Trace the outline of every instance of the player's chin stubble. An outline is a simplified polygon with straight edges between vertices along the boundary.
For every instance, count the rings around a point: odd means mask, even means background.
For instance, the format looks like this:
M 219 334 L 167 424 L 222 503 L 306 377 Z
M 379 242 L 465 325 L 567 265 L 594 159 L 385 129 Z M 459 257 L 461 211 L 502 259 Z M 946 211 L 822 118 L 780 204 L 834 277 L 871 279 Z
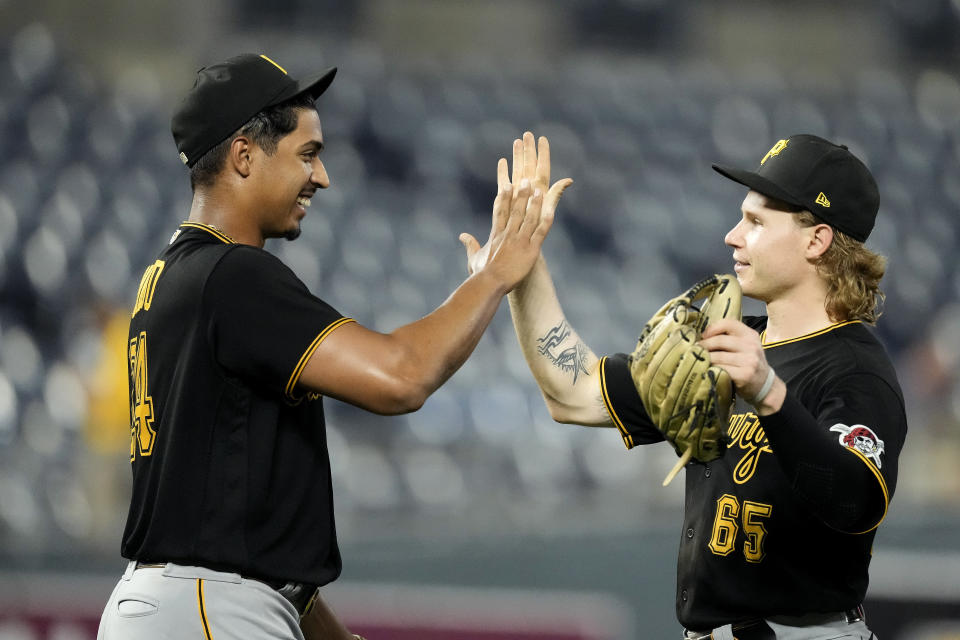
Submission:
M 288 241 L 292 241 L 298 238 L 301 234 L 301 229 L 298 223 L 297 226 L 285 232 L 282 236 Z

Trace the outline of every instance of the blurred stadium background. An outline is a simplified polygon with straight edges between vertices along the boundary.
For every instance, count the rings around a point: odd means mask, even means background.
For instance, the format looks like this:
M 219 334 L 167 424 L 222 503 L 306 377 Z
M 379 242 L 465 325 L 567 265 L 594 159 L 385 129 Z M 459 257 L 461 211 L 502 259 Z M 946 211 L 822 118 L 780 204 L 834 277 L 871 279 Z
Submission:
M 335 64 L 340 75 L 320 104 L 332 187 L 316 199 L 297 242 L 269 244 L 318 295 L 367 325 L 384 331 L 416 319 L 440 303 L 465 275 L 459 231 L 485 237 L 498 159 L 526 128 L 551 137 L 556 177 L 574 176 L 546 250 L 569 319 L 598 354 L 632 349 L 641 322 L 668 297 L 706 273 L 730 268 L 722 234 L 737 220 L 742 191 L 709 170 L 713 160 L 753 166 L 775 139 L 803 131 L 849 144 L 873 169 L 881 188 L 881 216 L 869 245 L 889 257 L 886 311 L 877 330 L 898 365 L 911 426 L 892 508 L 876 539 L 867 617 L 883 640 L 960 639 L 960 174 L 960 2 L 956 0 L 743 1 L 597 0 L 303 0 L 113 1 L 0 0 L 0 640 L 88 640 L 123 564 L 118 549 L 130 489 L 124 352 L 127 314 L 140 274 L 189 210 L 190 188 L 169 133 L 169 113 L 201 65 L 244 51 L 266 52 L 297 75 Z M 520 640 L 678 638 L 673 602 L 683 482 L 659 488 L 674 458 L 663 446 L 626 451 L 615 432 L 552 424 L 519 353 L 505 305 L 468 364 L 415 415 L 384 419 L 327 401 L 344 574 L 327 593 L 355 629 L 377 640 L 453 638 Z

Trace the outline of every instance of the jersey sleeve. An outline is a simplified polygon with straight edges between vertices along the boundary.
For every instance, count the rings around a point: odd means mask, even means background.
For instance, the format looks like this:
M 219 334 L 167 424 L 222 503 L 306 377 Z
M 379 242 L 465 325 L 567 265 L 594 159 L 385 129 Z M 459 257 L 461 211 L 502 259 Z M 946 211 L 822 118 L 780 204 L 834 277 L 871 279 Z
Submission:
M 627 448 L 632 448 L 637 445 L 664 441 L 664 437 L 651 421 L 638 395 L 629 370 L 626 354 L 620 353 L 603 357 L 600 365 L 602 395 L 605 406 L 614 424 L 619 431 Z
M 813 415 L 789 392 L 780 412 L 760 418 L 773 452 L 796 492 L 830 526 L 849 533 L 865 533 L 877 527 L 884 517 L 896 484 L 899 454 L 906 434 L 906 419 L 901 397 L 880 377 L 866 373 L 852 373 L 844 376 L 828 388 Z
M 345 317 L 324 301 L 314 296 L 289 268 L 268 252 L 252 247 L 238 246 L 225 254 L 211 274 L 205 286 L 204 297 L 208 321 L 207 330 L 216 361 L 232 375 L 257 382 L 274 392 L 282 393 L 290 400 L 296 400 L 294 391 L 303 368 L 322 341 L 335 329 L 353 320 Z

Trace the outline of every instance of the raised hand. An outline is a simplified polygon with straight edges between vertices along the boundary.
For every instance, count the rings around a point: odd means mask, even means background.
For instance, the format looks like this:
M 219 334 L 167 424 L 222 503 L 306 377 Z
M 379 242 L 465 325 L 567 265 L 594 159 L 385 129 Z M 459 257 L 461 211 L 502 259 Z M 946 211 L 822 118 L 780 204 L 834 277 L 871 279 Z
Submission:
M 563 191 L 572 183 L 572 179 L 566 178 L 558 181 L 550 186 L 551 165 L 549 141 L 546 137 L 541 136 L 535 145 L 535 140 L 532 132 L 525 132 L 521 140 L 514 140 L 513 151 L 513 169 L 512 184 L 516 186 L 520 180 L 525 178 L 531 180 L 535 189 L 540 189 L 546 193 L 543 205 L 543 211 L 553 214 Z M 498 172 L 498 185 L 506 180 L 506 172 Z
M 510 290 L 527 274 L 539 255 L 542 243 L 553 222 L 556 208 L 562 193 L 573 181 L 568 178 L 560 180 L 548 188 L 550 176 L 550 162 L 549 141 L 544 137 L 540 138 L 538 151 L 532 133 L 526 132 L 522 139 L 515 140 L 513 146 L 513 170 L 511 179 L 507 160 L 502 158 L 497 162 L 498 194 L 494 203 L 490 234 L 487 243 L 482 247 L 472 235 L 464 233 L 459 237 L 467 252 L 469 274 L 490 268 Z

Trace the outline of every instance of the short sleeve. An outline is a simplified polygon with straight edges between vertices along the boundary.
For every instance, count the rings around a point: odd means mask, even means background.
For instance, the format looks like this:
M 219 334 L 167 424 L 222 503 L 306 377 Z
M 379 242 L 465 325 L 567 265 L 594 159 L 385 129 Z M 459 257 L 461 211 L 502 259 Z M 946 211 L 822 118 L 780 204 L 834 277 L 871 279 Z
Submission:
M 226 253 L 209 276 L 204 292 L 208 334 L 217 362 L 234 376 L 253 381 L 294 400 L 293 392 L 302 371 L 314 351 L 333 330 L 353 320 L 345 317 L 324 301 L 313 295 L 288 267 L 268 252 L 253 247 L 237 246 Z
M 637 393 L 629 370 L 626 354 L 619 353 L 614 355 L 603 357 L 601 361 L 601 387 L 603 400 L 613 422 L 618 429 L 628 449 L 638 445 L 664 441 L 663 435 L 652 423 Z

